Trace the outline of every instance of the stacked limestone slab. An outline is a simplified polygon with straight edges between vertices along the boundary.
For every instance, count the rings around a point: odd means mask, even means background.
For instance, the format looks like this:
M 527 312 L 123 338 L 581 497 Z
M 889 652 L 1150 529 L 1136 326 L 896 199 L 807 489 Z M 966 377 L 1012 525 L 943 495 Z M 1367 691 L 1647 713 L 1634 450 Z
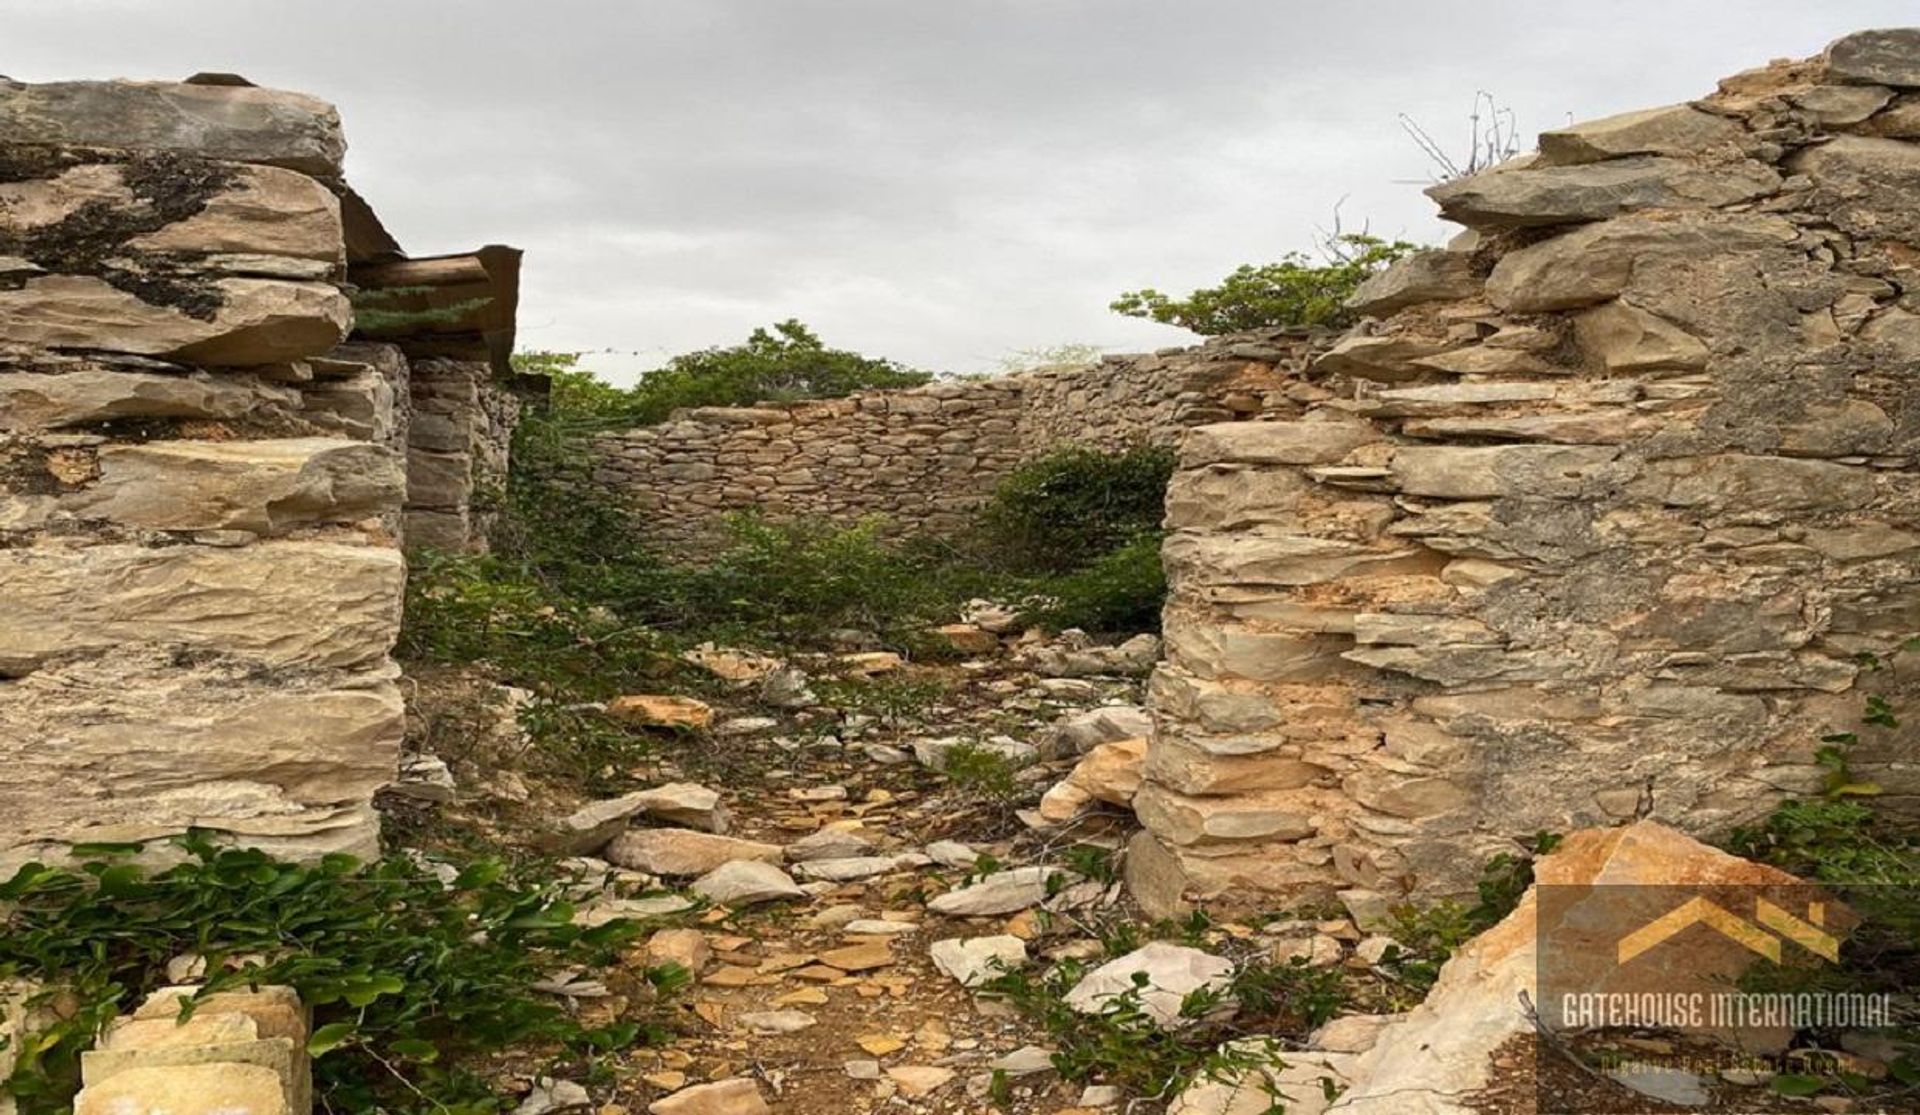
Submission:
M 408 548 L 427 548 L 452 552 L 484 548 L 490 521 L 489 505 L 506 479 L 512 432 L 521 414 L 521 399 L 497 383 L 491 367 L 483 361 L 433 357 L 414 361 L 411 367 L 411 398 L 413 415 L 406 442 L 408 497 L 405 512 L 405 535 Z
M 1156 911 L 1193 901 L 1266 906 L 1337 892 L 1364 913 L 1406 895 L 1466 892 L 1487 858 L 1528 834 L 1650 818 L 1708 834 L 1763 815 L 1784 795 L 1822 789 L 1821 736 L 1860 724 L 1864 653 L 1883 654 L 1920 629 L 1920 489 L 1913 462 L 1920 410 L 1920 30 L 1851 35 L 1819 58 L 1739 74 L 1706 99 L 1551 131 L 1536 154 L 1428 191 L 1469 232 L 1370 281 L 1355 301 L 1368 320 L 1312 362 L 1296 405 L 1263 422 L 1204 427 L 1189 435 L 1169 502 L 1167 658 L 1152 684 L 1158 726 L 1136 807 L 1146 828 L 1129 860 L 1134 889 Z M 1855 772 L 1911 806 L 1914 755 L 1883 735 L 1854 754 Z
M 195 987 L 171 987 L 158 990 L 130 1015 L 113 1021 L 95 1048 L 81 1055 L 83 1089 L 74 1100 L 75 1115 L 307 1115 L 312 1109 L 311 1065 L 306 1050 L 309 1025 L 307 1011 L 291 988 L 268 986 L 256 990 L 215 992 L 198 1000 L 186 1021 L 179 1020 L 182 1001 L 196 995 Z
M 1291 337 L 1251 335 L 1218 339 L 1192 349 L 1106 358 L 1096 364 L 1063 366 L 990 380 L 939 382 L 915 389 L 869 392 L 849 398 L 776 407 L 692 409 L 661 425 L 608 435 L 597 440 L 594 483 L 645 512 L 650 532 L 670 548 L 696 553 L 714 540 L 726 515 L 752 510 L 778 518 L 822 518 L 846 523 L 877 516 L 893 531 L 949 536 L 966 530 L 997 483 L 1021 463 L 1068 444 L 1111 450 L 1138 445 L 1171 445 L 1190 427 L 1260 409 L 1276 371 L 1299 347 Z
M 201 825 L 290 856 L 372 849 L 377 829 L 369 799 L 390 778 L 404 725 L 391 649 L 399 620 L 404 569 L 394 533 L 405 488 L 392 352 L 377 347 L 333 351 L 350 325 L 337 180 L 344 146 L 332 107 L 300 95 L 241 86 L 119 82 L 25 85 L 0 81 L 0 627 L 0 866 L 56 855 L 68 842 L 147 840 Z

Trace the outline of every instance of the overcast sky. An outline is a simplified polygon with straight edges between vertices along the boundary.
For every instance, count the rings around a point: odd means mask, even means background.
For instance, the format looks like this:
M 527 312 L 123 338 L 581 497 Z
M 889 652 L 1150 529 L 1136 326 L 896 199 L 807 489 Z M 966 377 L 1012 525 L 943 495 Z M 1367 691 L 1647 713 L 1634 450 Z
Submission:
M 96 77 L 180 78 L 198 70 L 238 71 L 260 84 L 308 90 L 338 103 L 348 131 L 348 176 L 410 253 L 427 255 L 502 241 L 527 250 L 520 318 L 522 347 L 616 351 L 588 361 L 619 380 L 676 352 L 739 340 L 755 326 L 796 315 L 834 344 L 946 372 L 990 370 L 1014 349 L 1084 342 L 1124 351 L 1189 342 L 1184 331 L 1121 318 L 1105 308 L 1116 293 L 1148 284 L 1175 293 L 1312 243 L 1340 203 L 1346 225 L 1425 242 L 1446 237 L 1418 188 L 1432 168 L 1396 122 L 1404 111 L 1459 152 L 1478 89 L 1513 107 L 1524 132 L 1705 94 L 1719 77 L 1779 56 L 1807 56 L 1850 29 L 1920 22 L 1914 0 L 1621 0 L 1580 4 L 1494 0 L 624 0 L 604 2 L 473 0 L 0 0 L 0 72 L 27 81 Z

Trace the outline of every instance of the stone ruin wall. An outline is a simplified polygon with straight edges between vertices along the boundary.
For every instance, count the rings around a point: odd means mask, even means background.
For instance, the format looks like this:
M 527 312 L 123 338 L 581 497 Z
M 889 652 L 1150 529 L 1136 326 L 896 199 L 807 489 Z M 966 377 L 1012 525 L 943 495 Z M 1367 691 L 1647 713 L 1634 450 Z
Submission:
M 1143 444 L 1172 446 L 1185 429 L 1259 407 L 1259 393 L 1275 374 L 1272 365 L 1292 351 L 1284 339 L 1253 335 L 1218 339 L 1200 347 L 1138 356 L 1110 356 L 1091 366 L 1067 366 L 993 379 L 941 381 L 913 389 L 868 392 L 847 398 L 774 407 L 691 409 L 660 425 L 605 435 L 596 442 L 595 482 L 642 511 L 651 532 L 668 548 L 696 554 L 714 539 L 726 515 L 754 510 L 776 518 L 822 518 L 846 523 L 878 515 L 890 529 L 949 536 L 963 531 L 999 481 L 1019 464 L 1067 443 L 1112 450 Z
M 378 826 L 370 799 L 392 777 L 404 725 L 393 659 L 404 581 L 402 529 L 438 546 L 470 547 L 471 459 L 497 453 L 512 406 L 490 398 L 484 361 L 408 360 L 393 344 L 341 343 L 350 325 L 339 179 L 344 143 L 332 106 L 301 95 L 225 83 L 0 83 L 0 586 L 0 873 L 29 858 L 58 857 L 66 842 L 149 840 L 201 825 L 289 856 L 373 851 Z
M 1865 691 L 1901 674 L 1864 673 L 1858 655 L 1883 654 L 1920 630 L 1920 486 L 1914 460 L 1920 415 L 1920 30 L 1851 35 L 1820 58 L 1740 73 L 1703 100 L 1547 132 L 1538 153 L 1430 190 L 1445 216 L 1469 227 L 1450 247 L 1405 259 L 1360 291 L 1363 324 L 1312 359 L 1289 401 L 1264 421 L 1202 427 L 1189 434 L 1169 499 L 1167 654 L 1151 685 L 1156 722 L 1128 872 L 1135 892 L 1157 914 L 1197 901 L 1266 908 L 1336 894 L 1367 916 L 1408 894 L 1468 894 L 1484 862 L 1528 835 L 1651 817 L 1696 834 L 1760 818 L 1785 794 L 1820 793 L 1828 773 L 1815 760 L 1822 735 L 1859 726 Z M 1912 810 L 1919 785 L 1910 733 L 1869 733 L 1852 766 L 1887 789 L 1887 806 Z

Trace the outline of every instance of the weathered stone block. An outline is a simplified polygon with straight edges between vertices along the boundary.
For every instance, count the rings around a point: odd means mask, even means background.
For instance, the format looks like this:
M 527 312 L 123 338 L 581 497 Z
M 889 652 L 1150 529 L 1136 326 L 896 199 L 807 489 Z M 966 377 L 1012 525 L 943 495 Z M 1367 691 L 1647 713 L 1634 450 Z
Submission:
M 211 1064 L 132 1068 L 82 1090 L 75 1100 L 74 1115 L 294 1115 L 280 1077 L 273 1069 L 251 1064 L 217 1063 Z
M 205 254 L 225 253 L 297 258 L 338 266 L 345 263 L 344 239 L 338 198 L 322 184 L 305 175 L 273 167 L 247 167 L 237 172 L 231 186 L 210 198 L 198 213 L 130 240 L 126 246 L 136 251 Z
M 17 776 L 0 787 L 0 861 L 13 861 L 12 848 L 32 848 L 41 841 L 138 841 L 174 835 L 193 825 L 232 832 L 287 851 L 368 849 L 374 832 L 370 815 L 357 807 L 392 779 L 405 726 L 400 692 L 386 671 L 270 681 L 251 680 L 244 665 L 179 668 L 164 647 L 51 666 L 0 687 L 0 758 Z
M 1168 537 L 1162 553 L 1171 580 L 1184 585 L 1306 585 L 1326 582 L 1348 576 L 1419 572 L 1440 564 L 1413 548 L 1383 548 L 1293 534 L 1248 533 L 1237 534 L 1177 533 Z
M 125 371 L 93 366 L 49 373 L 21 372 L 0 373 L 0 429 L 15 431 L 49 429 L 128 418 L 192 418 L 231 419 L 249 415 L 292 411 L 301 405 L 301 393 L 294 388 L 267 383 L 254 376 L 236 373 L 210 375 L 204 372 L 157 373 Z
M 1632 289 L 1635 271 L 1651 263 L 1696 263 L 1715 256 L 1761 251 L 1792 244 L 1798 233 L 1792 224 L 1778 217 L 1750 214 L 1684 214 L 1665 219 L 1631 215 L 1590 225 L 1506 254 L 1494 267 L 1485 291 L 1495 307 L 1523 314 L 1576 308 L 1606 301 Z
M 1473 274 L 1470 256 L 1466 253 L 1446 251 L 1420 251 L 1403 257 L 1364 281 L 1347 300 L 1347 308 L 1357 314 L 1381 315 L 1424 302 L 1468 298 L 1479 294 L 1480 280 Z
M 338 176 L 346 145 L 333 106 L 304 94 L 262 88 L 155 82 L 74 82 L 36 83 L 0 82 L 0 143 L 176 151 L 205 157 L 282 166 L 309 174 Z
M 298 438 L 267 441 L 160 441 L 103 447 L 98 456 L 99 477 L 85 492 L 65 502 L 80 516 L 161 530 L 247 530 L 266 535 L 280 534 L 297 525 L 323 521 L 348 521 L 377 515 L 398 505 L 405 484 L 396 455 L 384 446 L 319 438 Z
M 1844 37 L 1829 45 L 1825 53 L 1828 76 L 1842 82 L 1890 85 L 1900 87 L 1920 87 L 1920 28 L 1894 28 L 1861 31 Z
M 1189 431 L 1180 448 L 1182 467 L 1191 468 L 1217 463 L 1306 465 L 1338 462 L 1358 447 L 1383 440 L 1385 435 L 1368 423 L 1331 421 L 1303 422 L 1240 422 L 1202 426 Z
M 1575 317 L 1575 333 L 1584 352 L 1610 372 L 1638 372 L 1669 369 L 1694 369 L 1704 367 L 1709 356 L 1705 344 L 1679 327 L 1626 302 L 1613 301 Z
M 1867 469 L 1824 461 L 1727 454 L 1650 463 L 1632 489 L 1671 506 L 1716 510 L 1731 509 L 1772 512 L 1853 509 L 1865 505 L 1874 494 L 1873 474 Z
M 1630 112 L 1540 133 L 1539 150 L 1545 165 L 1567 165 L 1596 162 L 1634 155 L 1690 156 L 1702 154 L 1717 148 L 1730 148 L 1744 133 L 1736 122 L 1683 104 Z
M 1596 478 L 1619 454 L 1618 448 L 1550 445 L 1515 445 L 1491 447 L 1404 447 L 1395 451 L 1391 466 L 1396 483 L 1405 494 L 1452 499 L 1479 499 L 1515 496 L 1542 498 L 1573 498 L 1592 488 Z
M 442 453 L 413 448 L 407 453 L 406 501 L 410 510 L 420 508 L 447 510 L 465 508 L 469 502 L 474 488 L 473 459 L 468 453 Z
M 1500 167 L 1428 188 L 1426 193 L 1438 203 L 1443 217 L 1472 227 L 1490 229 L 1555 225 L 1599 220 L 1640 209 L 1715 208 L 1767 195 L 1779 186 L 1780 176 L 1772 167 L 1751 160 L 1705 167 L 1683 160 L 1646 156 L 1633 156 L 1584 165 L 1510 168 Z
M 288 540 L 225 550 L 187 545 L 152 550 L 134 545 L 22 547 L 0 551 L 0 582 L 8 586 L 9 607 L 0 616 L 0 672 L 25 674 L 50 657 L 139 645 L 172 646 L 225 655 L 271 667 L 344 667 L 379 661 L 393 645 L 399 621 L 403 568 L 399 554 L 391 549 Z
M 286 1038 L 270 1038 L 207 1045 L 125 1050 L 97 1049 L 81 1053 L 81 1071 L 83 1084 L 90 1088 L 130 1071 L 216 1064 L 255 1066 L 273 1071 L 290 1101 L 290 1112 L 297 1115 L 309 1109 L 309 1104 L 301 1102 L 310 1087 L 303 1051 L 296 1050 L 294 1043 Z
M 1161 839 L 1174 845 L 1233 842 L 1292 841 L 1313 835 L 1316 830 L 1312 817 L 1318 804 L 1306 792 L 1293 790 L 1263 792 L 1229 797 L 1202 797 L 1179 794 L 1154 782 L 1147 782 L 1134 797 L 1134 808 L 1145 826 Z
M 324 283 L 287 282 L 252 278 L 223 278 L 208 283 L 222 302 L 210 318 L 192 317 L 178 309 L 146 302 L 91 275 L 51 275 L 30 279 L 14 289 L 0 289 L 0 334 L 15 342 L 51 348 L 118 351 L 212 365 L 263 365 L 295 360 L 325 352 L 345 337 L 351 318 L 349 303 L 337 287 Z

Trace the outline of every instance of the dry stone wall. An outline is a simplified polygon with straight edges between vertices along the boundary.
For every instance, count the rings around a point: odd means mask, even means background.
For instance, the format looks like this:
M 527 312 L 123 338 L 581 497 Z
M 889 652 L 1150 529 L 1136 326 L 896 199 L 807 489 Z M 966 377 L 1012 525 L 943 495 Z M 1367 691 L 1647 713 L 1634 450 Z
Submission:
M 947 534 L 963 531 L 997 482 L 1016 466 L 1065 443 L 1115 449 L 1138 444 L 1171 445 L 1183 429 L 1257 408 L 1274 375 L 1273 364 L 1292 350 L 1281 338 L 1249 336 L 1219 339 L 1201 347 L 1140 356 L 1109 357 L 1091 366 L 1061 367 L 995 379 L 944 381 L 913 389 L 871 392 L 842 399 L 775 407 L 703 408 L 681 412 L 662 425 L 606 435 L 597 441 L 595 481 L 644 511 L 651 531 L 669 547 L 696 552 L 713 539 L 725 515 L 752 510 L 777 518 L 820 518 L 847 522 L 877 516 L 895 530 Z
M 1133 889 L 1156 912 L 1194 901 L 1266 906 L 1337 893 L 1366 916 L 1405 896 L 1467 893 L 1484 862 L 1526 835 L 1651 817 L 1691 832 L 1716 832 L 1763 815 L 1784 795 L 1822 790 L 1821 736 L 1859 726 L 1864 690 L 1889 682 L 1861 665 L 1920 630 L 1920 484 L 1913 460 L 1920 415 L 1920 30 L 1852 35 L 1818 58 L 1740 73 L 1703 100 L 1582 124 L 1542 135 L 1539 152 L 1428 192 L 1467 233 L 1370 281 L 1354 301 L 1367 320 L 1312 359 L 1296 388 L 1264 421 L 1205 426 L 1188 434 L 1169 500 L 1167 655 L 1151 686 L 1157 725 L 1135 806 L 1147 828 L 1128 857 Z M 1881 732 L 1852 755 L 1855 776 L 1883 784 L 1889 806 L 1911 808 L 1919 785 L 1910 742 Z
M 350 324 L 339 173 L 344 144 L 333 108 L 306 96 L 245 86 L 115 82 L 29 85 L 0 80 L 0 586 L 0 871 L 30 858 L 57 858 L 68 842 L 148 840 L 203 826 L 285 855 L 373 851 L 378 827 L 370 799 L 392 776 L 404 725 L 392 648 L 401 612 L 403 507 L 466 508 L 435 491 L 409 502 L 409 451 L 446 432 L 470 456 L 486 456 L 498 432 L 448 416 L 440 364 L 414 369 L 392 344 L 342 344 Z M 486 409 L 470 381 L 460 401 Z

